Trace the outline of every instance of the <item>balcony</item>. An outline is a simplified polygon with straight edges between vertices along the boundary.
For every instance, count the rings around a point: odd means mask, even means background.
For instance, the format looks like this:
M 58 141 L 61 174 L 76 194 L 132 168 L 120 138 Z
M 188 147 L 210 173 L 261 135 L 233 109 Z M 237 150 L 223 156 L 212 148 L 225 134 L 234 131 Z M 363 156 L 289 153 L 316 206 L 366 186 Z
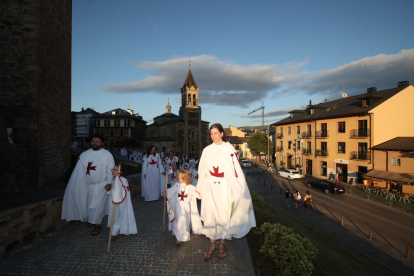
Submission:
M 311 132 L 307 131 L 309 132 L 303 132 L 302 134 L 302 138 L 305 139 L 311 139 L 312 137 L 312 132 L 310 131 Z
M 321 150 L 317 149 L 315 151 L 315 155 L 318 156 L 329 156 L 329 152 L 328 149 Z
M 370 160 L 370 151 L 356 152 L 358 151 L 353 151 L 351 152 L 350 153 L 350 160 Z
M 316 138 L 327 138 L 329 137 L 327 129 L 326 131 L 316 131 Z
M 277 135 L 277 139 L 282 139 L 283 137 L 283 133 L 277 133 L 276 137 Z
M 283 152 L 283 147 L 277 147 L 277 152 Z
M 302 155 L 312 155 L 312 149 L 302 149 Z
M 362 129 L 356 129 L 350 130 L 350 138 L 366 138 L 370 137 L 370 131 L 369 129 L 365 129 L 361 128 Z

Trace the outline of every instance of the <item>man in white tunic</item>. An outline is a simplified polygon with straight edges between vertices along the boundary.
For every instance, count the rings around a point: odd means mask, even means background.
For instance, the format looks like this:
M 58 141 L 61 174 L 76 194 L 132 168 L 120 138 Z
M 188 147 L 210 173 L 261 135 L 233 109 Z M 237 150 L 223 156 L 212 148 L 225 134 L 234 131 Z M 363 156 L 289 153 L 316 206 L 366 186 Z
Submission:
M 79 158 L 75 168 L 72 174 L 66 189 L 63 201 L 61 218 L 68 221 L 75 220 L 88 221 L 90 226 L 95 226 L 91 234 L 96 235 L 100 233 L 102 219 L 107 213 L 107 191 L 111 190 L 112 176 L 112 168 L 115 166 L 112 154 L 106 150 L 102 148 L 104 140 L 104 136 L 100 134 L 94 134 L 91 141 L 92 148 L 82 153 Z

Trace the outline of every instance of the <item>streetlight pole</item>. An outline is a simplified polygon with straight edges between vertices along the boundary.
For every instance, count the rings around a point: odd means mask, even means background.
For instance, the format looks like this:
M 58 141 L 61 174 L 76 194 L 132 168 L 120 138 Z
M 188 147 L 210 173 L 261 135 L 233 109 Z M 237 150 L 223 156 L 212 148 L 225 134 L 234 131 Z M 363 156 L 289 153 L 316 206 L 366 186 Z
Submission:
M 269 127 L 269 110 L 268 113 L 268 132 L 267 130 L 268 134 L 267 136 L 268 144 L 268 164 L 270 161 L 270 156 L 269 141 L 270 134 Z

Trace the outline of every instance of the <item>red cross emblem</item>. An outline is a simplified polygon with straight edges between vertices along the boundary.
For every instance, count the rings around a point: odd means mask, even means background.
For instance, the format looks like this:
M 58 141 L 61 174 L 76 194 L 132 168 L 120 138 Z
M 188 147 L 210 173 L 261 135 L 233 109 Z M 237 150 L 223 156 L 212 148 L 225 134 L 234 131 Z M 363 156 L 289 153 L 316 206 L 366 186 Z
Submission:
M 92 166 L 93 160 L 92 162 L 88 162 L 88 165 L 86 175 L 90 175 L 90 170 L 95 170 L 96 172 L 96 166 Z
M 214 173 L 210 171 L 209 171 L 212 176 L 219 177 L 224 177 L 224 172 L 219 173 L 218 170 L 219 172 L 219 166 L 216 168 L 213 166 Z
M 12 132 L 11 133 L 10 131 L 9 136 L 12 140 L 15 140 L 16 139 L 16 135 Z
M 181 198 L 180 201 L 184 201 L 184 198 L 187 198 L 187 195 L 184 195 L 184 191 L 181 191 L 181 194 L 177 194 L 179 195 L 177 196 Z
M 172 174 L 172 178 L 171 176 L 172 180 L 176 179 L 175 174 Z
M 195 179 L 199 180 L 198 179 L 198 173 L 195 177 Z
M 149 162 L 150 165 L 154 165 L 157 164 L 154 159 L 151 159 L 151 162 Z

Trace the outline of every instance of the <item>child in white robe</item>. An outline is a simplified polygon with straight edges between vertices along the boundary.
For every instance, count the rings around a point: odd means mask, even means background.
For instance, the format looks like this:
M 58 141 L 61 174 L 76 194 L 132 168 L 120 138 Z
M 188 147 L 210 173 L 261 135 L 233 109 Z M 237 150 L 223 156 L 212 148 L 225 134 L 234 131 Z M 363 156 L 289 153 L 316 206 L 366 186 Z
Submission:
M 130 191 L 127 179 L 121 176 L 120 179 L 123 185 L 126 189 L 127 193 L 124 199 L 121 203 L 116 204 L 115 211 L 114 220 L 111 239 L 114 240 L 117 236 L 119 234 L 129 235 L 138 233 L 137 226 L 133 209 L 131 200 Z M 113 208 L 112 193 L 109 207 L 108 222 L 108 227 L 110 227 L 111 223 Z M 112 175 L 114 176 L 114 180 L 112 183 L 113 186 L 118 173 L 119 167 L 118 165 L 115 165 L 112 171 Z M 119 174 L 122 175 L 122 170 Z
M 168 229 L 176 236 L 177 242 L 175 243 L 179 244 L 190 240 L 191 229 L 194 234 L 199 234 L 202 227 L 201 221 L 198 210 L 196 198 L 197 194 L 194 186 L 191 185 L 191 179 L 190 174 L 186 171 L 183 170 L 178 172 L 178 183 L 174 183 L 171 188 L 167 190 L 167 196 L 175 213 L 175 219 L 169 223 Z

